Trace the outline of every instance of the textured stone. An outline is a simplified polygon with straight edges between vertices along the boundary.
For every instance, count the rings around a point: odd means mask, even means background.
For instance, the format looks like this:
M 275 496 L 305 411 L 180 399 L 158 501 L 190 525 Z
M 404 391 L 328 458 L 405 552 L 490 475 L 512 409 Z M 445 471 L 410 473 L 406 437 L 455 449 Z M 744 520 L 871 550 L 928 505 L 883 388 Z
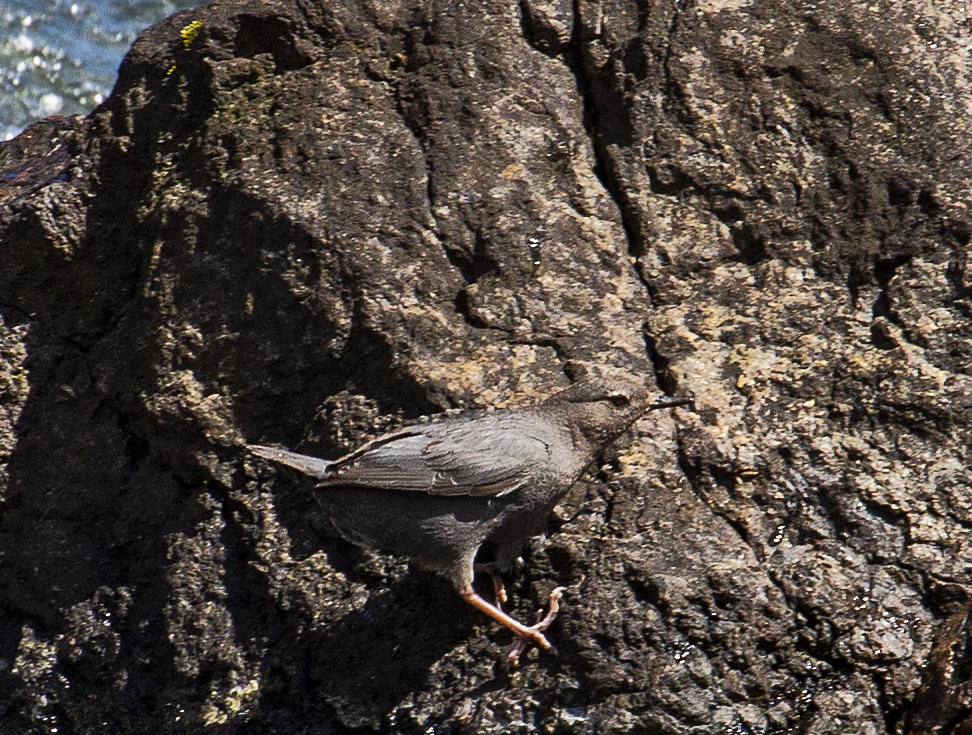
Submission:
M 114 93 L 86 119 L 47 119 L 0 147 L 0 724 L 2 732 L 347 732 L 949 732 L 971 727 L 966 659 L 970 574 L 970 284 L 968 18 L 959 4 L 707 0 L 695 3 L 570 2 L 215 1 L 146 30 L 123 62 Z M 527 616 L 555 585 L 567 586 L 557 662 L 527 654 L 516 672 L 498 667 L 496 651 L 511 639 L 442 594 L 440 583 L 334 539 L 296 483 L 256 476 L 239 448 L 255 437 L 330 458 L 417 416 L 459 408 L 517 406 L 544 397 L 595 365 L 642 375 L 666 393 L 694 393 L 697 414 L 639 420 L 561 504 L 524 572 L 509 581 L 512 614 Z M 202 26 L 188 43 L 179 32 L 196 19 Z

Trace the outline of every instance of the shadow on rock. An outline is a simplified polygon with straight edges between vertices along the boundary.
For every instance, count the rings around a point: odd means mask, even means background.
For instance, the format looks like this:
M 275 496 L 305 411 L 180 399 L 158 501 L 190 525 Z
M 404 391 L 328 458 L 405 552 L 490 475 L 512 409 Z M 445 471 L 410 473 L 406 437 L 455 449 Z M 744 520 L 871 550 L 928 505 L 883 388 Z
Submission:
M 426 687 L 432 669 L 451 650 L 467 641 L 477 648 L 496 648 L 476 633 L 476 616 L 457 597 L 448 583 L 428 573 L 409 573 L 384 589 L 374 588 L 364 605 L 327 624 L 302 633 L 303 623 L 296 621 L 294 645 L 303 651 L 302 691 L 295 691 L 284 683 L 295 674 L 286 662 L 295 660 L 292 653 L 282 655 L 279 660 L 264 663 L 265 686 L 261 706 L 265 716 L 283 704 L 281 696 L 287 688 L 307 705 L 322 699 L 330 704 L 341 723 L 352 728 L 379 728 L 410 693 Z M 481 653 L 499 659 L 495 650 Z M 304 611 L 308 619 L 313 612 Z

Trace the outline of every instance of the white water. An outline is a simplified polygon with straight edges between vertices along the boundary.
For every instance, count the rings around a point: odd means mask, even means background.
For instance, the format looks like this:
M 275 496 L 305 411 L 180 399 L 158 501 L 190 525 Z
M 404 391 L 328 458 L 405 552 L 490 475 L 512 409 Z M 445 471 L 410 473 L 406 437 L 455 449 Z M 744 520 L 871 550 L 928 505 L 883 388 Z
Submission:
M 108 95 L 115 81 L 119 64 L 133 41 L 142 30 L 178 10 L 203 4 L 200 0 L 0 0 L 0 141 L 12 138 L 31 122 L 55 114 L 71 115 L 88 113 Z

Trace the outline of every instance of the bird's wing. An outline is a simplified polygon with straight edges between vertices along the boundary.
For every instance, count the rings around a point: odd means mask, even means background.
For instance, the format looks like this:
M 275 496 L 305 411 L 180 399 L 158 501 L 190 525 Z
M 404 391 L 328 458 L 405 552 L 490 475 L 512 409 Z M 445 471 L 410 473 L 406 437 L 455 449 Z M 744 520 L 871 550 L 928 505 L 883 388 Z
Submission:
M 527 432 L 515 419 L 506 423 L 502 420 L 483 423 L 476 421 L 435 424 L 405 430 L 379 438 L 330 465 L 327 476 L 318 486 L 359 486 L 424 492 L 432 495 L 449 496 L 467 495 L 476 496 L 504 495 L 528 483 L 537 466 L 549 461 L 547 443 Z

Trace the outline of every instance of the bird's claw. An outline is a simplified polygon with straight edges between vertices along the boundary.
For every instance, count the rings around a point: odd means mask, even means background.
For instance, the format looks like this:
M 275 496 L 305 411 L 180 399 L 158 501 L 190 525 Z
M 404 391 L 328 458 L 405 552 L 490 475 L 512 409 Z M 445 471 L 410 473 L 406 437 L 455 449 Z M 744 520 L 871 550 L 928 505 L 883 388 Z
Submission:
M 477 573 L 482 572 L 489 575 L 493 583 L 495 606 L 497 609 L 502 610 L 502 605 L 508 601 L 508 598 L 502 576 L 493 563 L 485 563 L 483 564 L 475 564 L 474 569 Z
M 557 587 L 550 593 L 548 612 L 544 615 L 542 609 L 537 613 L 537 623 L 527 628 L 530 633 L 529 637 L 521 637 L 515 645 L 508 658 L 510 665 L 516 665 L 519 657 L 531 641 L 557 656 L 557 651 L 542 634 L 554 621 L 559 611 L 559 601 L 562 597 L 565 587 Z
M 495 604 L 498 609 L 502 609 L 502 605 L 508 601 L 508 597 L 506 592 L 504 583 L 501 576 L 495 571 L 489 570 L 488 572 L 493 583 Z

